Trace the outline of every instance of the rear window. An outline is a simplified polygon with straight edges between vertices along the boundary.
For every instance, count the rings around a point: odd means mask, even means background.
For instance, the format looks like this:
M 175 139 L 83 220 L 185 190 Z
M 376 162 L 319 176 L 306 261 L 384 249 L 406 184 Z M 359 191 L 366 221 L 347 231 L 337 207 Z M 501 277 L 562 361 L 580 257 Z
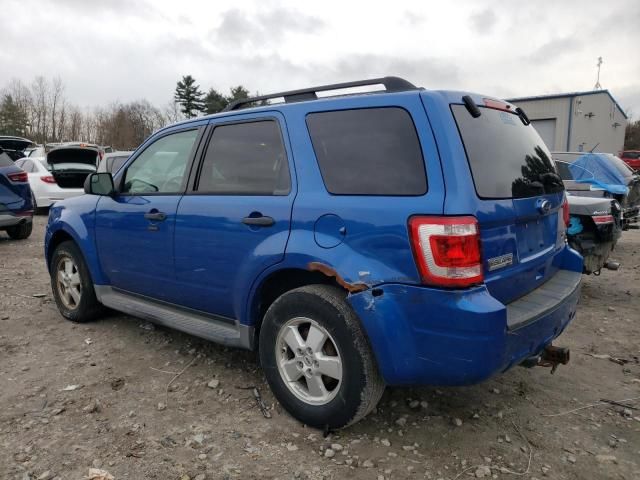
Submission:
M 619 172 L 625 177 L 629 177 L 635 174 L 632 168 L 628 166 L 625 162 L 618 157 L 612 154 L 604 154 L 612 163 Z
M 634 159 L 640 159 L 640 152 L 622 152 L 622 156 L 625 158 Z
M 423 156 L 415 127 L 409 114 L 404 109 L 393 107 L 364 109 L 313 113 L 308 115 L 306 121 L 325 186 L 330 193 L 340 195 L 376 195 L 407 196 L 424 195 L 428 189 Z
M 516 114 L 479 106 L 482 115 L 474 119 L 463 105 L 452 105 L 451 107 L 464 145 L 478 196 L 482 198 L 526 198 L 548 193 L 554 193 L 564 190 L 563 184 L 557 176 L 555 166 L 550 153 L 535 129 L 531 125 L 525 126 Z

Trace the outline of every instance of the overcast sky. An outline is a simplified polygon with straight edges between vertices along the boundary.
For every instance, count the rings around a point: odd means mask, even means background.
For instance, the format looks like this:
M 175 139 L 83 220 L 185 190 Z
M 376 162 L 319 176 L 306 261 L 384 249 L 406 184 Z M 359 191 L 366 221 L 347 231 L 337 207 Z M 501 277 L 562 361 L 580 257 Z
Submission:
M 0 27 L 0 89 L 14 76 L 29 82 L 37 75 L 60 76 L 65 84 L 67 99 L 83 107 L 144 98 L 161 107 L 172 98 L 176 82 L 184 73 L 193 75 L 204 91 L 211 87 L 227 94 L 230 86 L 241 84 L 253 91 L 265 93 L 313 85 L 388 75 L 399 75 L 424 88 L 468 90 L 502 97 L 523 96 L 589 90 L 595 85 L 597 56 L 604 57 L 600 82 L 636 119 L 640 117 L 640 0 L 562 0 L 518 2 L 509 0 L 440 2 L 426 1 L 290 1 L 100 0 L 0 0 L 3 21 Z

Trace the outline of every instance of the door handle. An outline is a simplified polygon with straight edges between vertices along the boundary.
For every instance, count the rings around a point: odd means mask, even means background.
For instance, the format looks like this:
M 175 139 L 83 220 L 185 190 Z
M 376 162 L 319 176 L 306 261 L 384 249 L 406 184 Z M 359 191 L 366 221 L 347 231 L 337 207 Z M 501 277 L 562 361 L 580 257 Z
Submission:
M 167 215 L 165 213 L 156 211 L 152 211 L 144 214 L 144 218 L 150 221 L 162 221 L 166 220 Z
M 248 225 L 256 226 L 267 227 L 271 226 L 275 224 L 275 220 L 271 217 L 267 216 L 259 216 L 253 217 L 249 216 L 242 219 L 242 223 Z

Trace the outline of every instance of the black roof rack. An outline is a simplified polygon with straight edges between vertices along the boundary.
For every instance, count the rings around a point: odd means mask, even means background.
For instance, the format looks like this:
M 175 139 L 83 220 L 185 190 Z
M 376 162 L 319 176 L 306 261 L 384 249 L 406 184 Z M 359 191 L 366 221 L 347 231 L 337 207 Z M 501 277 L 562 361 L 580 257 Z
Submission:
M 317 99 L 317 92 L 343 89 L 357 87 L 375 85 L 384 85 L 386 92 L 396 92 L 412 90 L 418 90 L 416 86 L 404 79 L 392 76 L 379 78 L 326 85 L 265 95 L 258 96 L 237 100 L 229 104 L 223 111 L 227 111 L 238 110 L 244 105 L 276 98 L 284 98 L 285 103 L 290 103 Z

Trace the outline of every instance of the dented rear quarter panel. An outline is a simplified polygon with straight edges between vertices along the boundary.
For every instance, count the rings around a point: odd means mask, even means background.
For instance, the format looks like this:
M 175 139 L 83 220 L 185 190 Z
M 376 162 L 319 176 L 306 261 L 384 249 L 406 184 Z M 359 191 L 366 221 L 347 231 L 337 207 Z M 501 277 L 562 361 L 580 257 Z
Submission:
M 407 227 L 408 217 L 418 214 L 442 215 L 445 192 L 439 156 L 430 124 L 417 92 L 407 92 L 402 94 L 355 97 L 347 103 L 340 100 L 327 100 L 294 104 L 287 108 L 287 121 L 296 169 L 298 192 L 293 206 L 291 231 L 282 268 L 306 268 L 310 262 L 320 262 L 333 268 L 349 283 L 361 282 L 372 285 L 388 282 L 419 284 L 420 280 L 411 249 Z M 427 194 L 420 196 L 354 196 L 329 194 L 325 188 L 306 123 L 306 117 L 309 113 L 374 107 L 399 107 L 410 113 L 414 122 L 424 158 L 428 187 Z M 342 222 L 343 232 L 317 228 L 318 219 L 327 215 L 335 216 Z M 330 249 L 320 245 L 334 245 Z

